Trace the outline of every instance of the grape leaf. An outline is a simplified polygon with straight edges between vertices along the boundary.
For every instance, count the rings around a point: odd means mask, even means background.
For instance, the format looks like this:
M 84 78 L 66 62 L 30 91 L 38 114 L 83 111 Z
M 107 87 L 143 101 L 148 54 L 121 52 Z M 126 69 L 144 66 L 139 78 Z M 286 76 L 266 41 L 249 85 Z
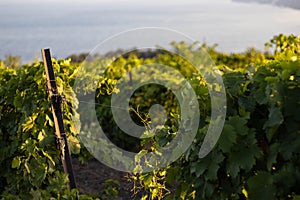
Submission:
M 259 172 L 258 174 L 250 178 L 247 182 L 247 183 L 249 187 L 248 193 L 249 195 L 249 199 L 274 199 L 275 189 L 274 185 L 273 184 L 273 180 L 272 175 L 266 172 Z
M 237 136 L 233 126 L 229 125 L 230 124 L 225 124 L 222 132 L 218 142 L 220 149 L 225 153 L 231 152 L 230 151 L 231 147 L 235 144 Z

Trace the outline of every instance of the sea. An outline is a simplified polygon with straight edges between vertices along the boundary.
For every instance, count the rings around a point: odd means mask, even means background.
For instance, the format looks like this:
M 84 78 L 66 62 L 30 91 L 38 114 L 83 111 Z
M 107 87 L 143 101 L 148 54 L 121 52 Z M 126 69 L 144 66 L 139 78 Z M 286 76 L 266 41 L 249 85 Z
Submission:
M 23 62 L 28 62 L 41 57 L 40 52 L 42 48 L 50 48 L 54 57 L 63 59 L 71 54 L 89 53 L 103 42 L 123 32 L 146 27 L 154 27 L 173 31 L 184 35 L 193 40 L 210 45 L 217 44 L 216 50 L 230 53 L 235 52 L 242 52 L 251 47 L 264 50 L 264 44 L 270 40 L 273 36 L 282 33 L 296 35 L 300 33 L 300 10 L 255 3 L 237 3 L 230 0 L 166 1 L 157 0 L 151 1 L 80 1 L 42 1 L 14 1 L 0 2 L 0 59 L 4 59 L 8 55 L 21 56 Z M 132 39 L 112 45 L 105 45 L 101 51 L 105 52 L 112 51 L 119 49 L 131 48 Z M 155 33 L 153 37 L 158 46 L 179 39 L 172 36 L 168 37 L 162 36 L 160 41 L 160 33 Z M 149 37 L 143 39 L 149 40 Z

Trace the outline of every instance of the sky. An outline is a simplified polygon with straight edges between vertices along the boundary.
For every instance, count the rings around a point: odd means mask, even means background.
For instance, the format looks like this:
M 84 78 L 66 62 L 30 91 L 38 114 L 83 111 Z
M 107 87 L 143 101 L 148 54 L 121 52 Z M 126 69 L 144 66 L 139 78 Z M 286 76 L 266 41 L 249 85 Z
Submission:
M 159 27 L 172 29 L 183 33 L 200 42 L 206 42 L 210 45 L 218 43 L 218 50 L 229 52 L 237 52 L 244 51 L 249 47 L 264 48 L 264 43 L 270 40 L 272 36 L 280 33 L 291 34 L 296 34 L 300 32 L 300 11 L 292 9 L 252 3 L 234 3 L 230 0 L 127 0 L 56 0 L 49 1 L 32 0 L 0 0 L 0 59 L 9 54 L 20 55 L 26 60 L 32 59 L 36 53 L 39 54 L 40 48 L 46 46 L 53 47 L 61 58 L 74 53 L 87 52 L 94 48 L 97 44 L 111 36 L 131 29 L 145 27 Z
M 213 2 L 220 3 L 226 1 L 231 1 L 229 0 L 162 0 L 150 0 L 152 1 L 146 0 L 53 0 L 49 1 L 33 0 L 0 0 L 0 4 L 32 4 L 37 5 L 58 4 L 75 4 L 79 5 L 94 4 L 110 4 L 115 5 L 119 4 L 126 5 L 153 5 L 157 6 L 164 5 L 172 5 L 179 4 L 183 5 L 196 3 Z

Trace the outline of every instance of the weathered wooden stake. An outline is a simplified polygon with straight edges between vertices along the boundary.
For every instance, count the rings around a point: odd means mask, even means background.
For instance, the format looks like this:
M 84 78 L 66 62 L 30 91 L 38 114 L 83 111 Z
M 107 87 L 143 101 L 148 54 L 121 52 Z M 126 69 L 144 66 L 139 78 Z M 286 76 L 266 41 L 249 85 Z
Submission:
M 76 188 L 76 184 L 74 175 L 73 170 L 71 156 L 70 156 L 68 144 L 64 126 L 63 119 L 63 114 L 61 109 L 62 97 L 58 92 L 54 73 L 51 58 L 50 49 L 42 49 L 42 54 L 46 73 L 47 79 L 47 86 L 49 91 L 49 95 L 51 100 L 51 105 L 55 126 L 57 143 L 59 148 L 61 152 L 61 158 L 64 170 L 64 172 L 68 174 L 69 180 L 69 188 L 71 189 Z

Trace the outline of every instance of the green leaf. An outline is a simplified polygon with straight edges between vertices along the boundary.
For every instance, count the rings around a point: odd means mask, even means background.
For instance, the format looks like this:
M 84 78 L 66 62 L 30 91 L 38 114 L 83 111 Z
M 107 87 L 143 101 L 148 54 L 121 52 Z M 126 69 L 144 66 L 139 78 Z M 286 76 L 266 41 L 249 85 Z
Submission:
M 278 153 L 278 150 L 279 144 L 277 143 L 274 144 L 273 143 L 270 147 L 269 153 L 267 157 L 267 167 L 270 172 L 271 170 L 271 169 L 274 163 L 275 165 Z
M 265 123 L 263 127 L 263 129 L 267 130 L 267 138 L 270 142 L 276 132 L 278 127 L 282 124 L 283 120 L 283 116 L 279 108 L 277 107 L 273 107 L 270 111 L 269 116 L 268 114 L 268 119 Z
M 283 120 L 283 118 L 280 108 L 276 107 L 272 107 L 268 116 L 268 120 L 266 122 L 263 127 L 264 129 L 275 126 L 275 125 L 279 125 L 282 124 Z
M 12 161 L 11 167 L 14 168 L 19 168 L 21 163 L 20 157 L 18 156 L 16 157 L 14 157 Z
M 227 165 L 227 172 L 234 178 L 237 176 L 240 170 L 238 163 L 234 162 L 228 162 Z
M 225 124 L 222 132 L 218 142 L 219 144 L 220 149 L 225 153 L 231 152 L 230 151 L 231 147 L 235 144 L 237 136 L 233 126 L 229 125 L 230 124 Z
M 176 167 L 172 167 L 168 169 L 167 168 L 166 180 L 169 184 L 174 185 L 176 178 L 177 180 L 178 171 L 179 167 L 175 166 Z
M 45 137 L 45 136 L 43 132 L 44 131 L 40 131 L 38 135 L 38 138 L 37 138 L 39 141 L 40 143 Z
M 30 116 L 24 124 L 22 124 L 22 131 L 26 132 L 27 131 L 33 128 L 34 126 L 34 122 L 32 118 Z
M 230 73 L 226 73 L 224 77 L 224 83 L 227 88 L 228 92 L 229 93 L 233 96 L 239 95 L 238 94 L 242 88 L 242 84 L 245 83 L 244 76 L 241 72 L 232 72 Z
M 251 94 L 250 96 L 240 96 L 238 100 L 238 103 L 240 107 L 245 109 L 246 111 L 253 112 L 255 108 L 256 103 L 254 98 Z
M 229 117 L 228 124 L 230 124 L 233 128 L 234 126 L 235 131 L 240 135 L 246 135 L 248 132 L 248 127 L 246 127 L 247 121 L 246 119 L 238 116 L 232 116 L 234 117 Z
M 244 157 L 240 158 L 240 164 L 241 168 L 242 168 L 248 171 L 252 168 L 256 161 L 255 157 L 256 157 L 258 150 L 259 149 L 251 148 L 245 148 L 243 152 L 242 150 L 243 156 Z
M 31 172 L 31 182 L 34 186 L 39 187 L 42 183 L 46 177 L 48 167 L 46 163 L 45 165 L 46 159 L 42 157 L 38 157 L 37 159 L 32 159 L 31 158 L 29 167 Z
M 193 162 L 191 165 L 190 171 L 192 174 L 195 173 L 196 177 L 200 177 L 205 171 L 206 170 L 207 170 L 209 165 L 209 161 L 207 159 L 207 161 L 203 159 L 197 162 Z
M 149 173 L 144 175 L 140 178 L 142 180 L 146 187 L 150 185 L 151 185 L 152 180 L 153 176 L 154 175 Z
M 55 166 L 55 163 L 52 157 L 47 153 L 43 150 L 42 151 L 43 155 L 48 158 L 51 162 L 52 165 Z
M 290 133 L 288 136 L 281 140 L 281 142 L 279 145 L 279 151 L 282 156 L 283 156 L 284 160 L 289 161 L 293 155 L 294 154 L 300 152 L 300 132 L 296 133 Z
M 39 189 L 35 190 L 32 188 L 31 187 L 30 193 L 33 199 L 42 199 L 43 197 L 41 191 L 42 190 L 37 190 Z
M 52 128 L 54 125 L 54 123 L 50 117 L 46 114 L 45 116 L 46 118 L 46 122 L 47 120 L 49 124 Z
M 258 157 L 259 155 L 259 150 L 257 146 L 255 145 L 256 146 L 248 147 L 242 147 L 237 150 L 239 151 L 231 152 L 233 153 L 229 154 L 228 161 L 229 163 L 233 163 L 241 168 L 246 170 L 248 171 L 252 168 L 256 161 L 255 157 Z M 231 166 L 229 165 L 233 172 L 236 172 L 236 166 Z
M 259 89 L 258 88 L 256 92 L 255 90 L 254 97 L 256 99 L 257 103 L 261 105 L 266 103 L 268 102 L 268 98 L 266 94 L 265 89 L 264 87 L 260 86 Z
M 217 177 L 217 173 L 220 167 L 218 163 L 212 162 L 209 166 L 207 170 L 206 176 L 206 180 L 216 180 L 218 176 Z
M 189 188 L 189 185 L 187 183 L 183 183 L 180 185 L 180 189 L 181 193 L 180 191 L 180 197 L 182 200 L 185 199 L 186 196 Z
M 249 196 L 249 199 L 261 200 L 268 199 L 274 199 L 274 195 L 276 191 L 274 186 L 273 184 L 273 180 L 272 175 L 266 172 L 259 172 L 258 174 L 250 178 L 247 182 L 249 188 L 248 192 Z
M 293 200 L 300 200 L 300 195 L 295 195 L 297 196 L 294 196 Z
M 19 109 L 22 108 L 23 100 L 22 96 L 21 95 L 17 95 L 14 99 L 14 106 Z

